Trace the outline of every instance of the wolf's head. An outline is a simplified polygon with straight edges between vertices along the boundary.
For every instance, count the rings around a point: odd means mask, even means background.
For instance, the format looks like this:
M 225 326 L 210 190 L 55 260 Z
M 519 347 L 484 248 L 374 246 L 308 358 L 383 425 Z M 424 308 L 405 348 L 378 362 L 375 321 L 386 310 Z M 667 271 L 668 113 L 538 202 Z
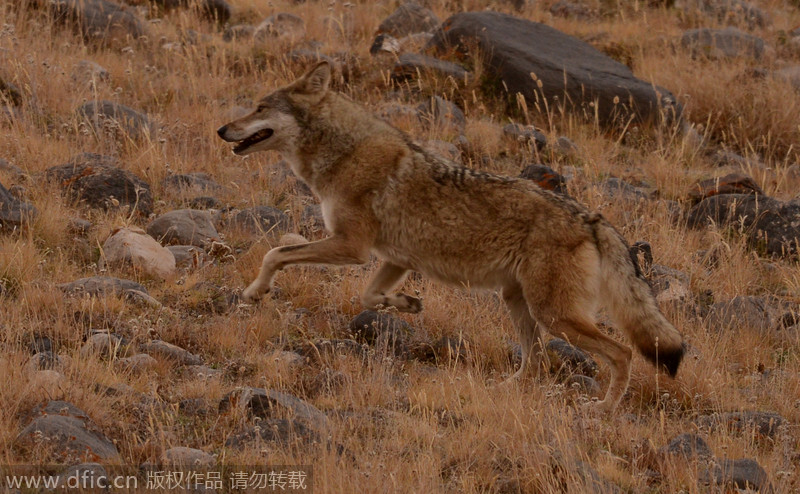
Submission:
M 331 65 L 323 60 L 305 74 L 291 84 L 272 93 L 263 98 L 252 112 L 219 128 L 216 133 L 224 140 L 235 143 L 233 153 L 244 156 L 259 151 L 273 150 L 290 153 L 295 150 L 295 144 L 300 132 L 297 116 L 301 108 L 309 108 L 320 101 L 328 92 L 331 78 Z

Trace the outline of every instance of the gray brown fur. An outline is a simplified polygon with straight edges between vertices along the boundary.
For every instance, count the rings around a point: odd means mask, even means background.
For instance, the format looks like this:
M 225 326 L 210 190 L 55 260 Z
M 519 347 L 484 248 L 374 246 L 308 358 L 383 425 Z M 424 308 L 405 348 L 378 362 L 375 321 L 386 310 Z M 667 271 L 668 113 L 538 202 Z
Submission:
M 256 300 L 269 291 L 274 275 L 285 266 L 298 263 L 353 264 L 367 263 L 371 252 L 384 261 L 361 299 L 365 306 L 390 305 L 401 311 L 418 312 L 423 308 L 420 299 L 393 291 L 411 270 L 450 283 L 500 290 L 522 341 L 523 361 L 513 379 L 544 367 L 540 327 L 602 357 L 612 369 L 611 384 L 600 407 L 611 411 L 618 405 L 628 385 L 632 350 L 597 330 L 594 317 L 602 305 L 648 359 L 662 363 L 674 375 L 683 353 L 682 337 L 660 312 L 621 235 L 598 214 L 589 211 L 573 200 L 541 189 L 532 182 L 480 172 L 451 163 L 418 147 L 407 135 L 374 116 L 357 103 L 329 89 L 331 67 L 324 61 L 290 85 L 267 96 L 252 113 L 217 130 L 224 140 L 238 143 L 234 150 L 239 155 L 270 149 L 280 151 L 298 177 L 305 181 L 320 199 L 329 238 L 296 246 L 275 248 L 265 255 L 259 275 L 243 293 L 245 300 Z

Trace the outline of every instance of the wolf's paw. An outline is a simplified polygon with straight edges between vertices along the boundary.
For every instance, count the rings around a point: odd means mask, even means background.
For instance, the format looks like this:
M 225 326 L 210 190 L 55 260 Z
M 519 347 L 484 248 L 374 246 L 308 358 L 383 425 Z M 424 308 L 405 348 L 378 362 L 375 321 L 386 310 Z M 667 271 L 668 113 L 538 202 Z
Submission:
M 392 305 L 396 307 L 399 312 L 416 313 L 421 312 L 423 308 L 421 299 L 407 295 L 399 292 L 394 298 Z
M 256 283 L 251 283 L 243 292 L 241 297 L 244 302 L 253 304 L 259 301 L 266 294 L 270 291 L 268 285 L 266 288 L 262 288 L 261 286 Z

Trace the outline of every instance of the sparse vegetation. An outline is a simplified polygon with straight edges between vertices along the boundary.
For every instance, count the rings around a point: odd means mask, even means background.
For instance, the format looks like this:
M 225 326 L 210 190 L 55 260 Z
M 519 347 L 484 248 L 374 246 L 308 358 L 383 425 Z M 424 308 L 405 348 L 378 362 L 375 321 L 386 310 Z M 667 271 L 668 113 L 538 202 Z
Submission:
M 442 21 L 457 11 L 491 8 L 544 23 L 582 39 L 632 67 L 637 77 L 673 91 L 697 133 L 693 138 L 674 125 L 609 130 L 575 115 L 510 99 L 491 75 L 460 84 L 431 75 L 399 85 L 391 81 L 392 55 L 369 55 L 376 27 L 400 2 L 346 2 L 229 0 L 233 15 L 224 27 L 207 18 L 202 8 L 156 8 L 150 0 L 128 1 L 148 32 L 143 39 L 86 40 L 48 14 L 48 1 L 0 1 L 0 157 L 20 170 L 0 165 L 0 183 L 39 210 L 33 222 L 0 236 L 0 465 L 49 461 L 16 439 L 36 405 L 60 399 L 80 407 L 117 447 L 122 463 L 135 466 L 160 460 L 165 450 L 183 445 L 207 451 L 223 464 L 313 465 L 313 492 L 629 492 L 633 493 L 730 492 L 729 487 L 702 482 L 703 465 L 655 452 L 681 433 L 701 433 L 717 457 L 755 459 L 765 470 L 776 493 L 800 491 L 800 328 L 778 308 L 767 330 L 752 327 L 743 313 L 720 327 L 712 316 L 716 304 L 743 295 L 780 299 L 780 309 L 800 302 L 797 257 L 770 258 L 729 224 L 689 229 L 685 220 L 692 184 L 734 170 L 749 174 L 767 195 L 788 202 L 800 187 L 800 91 L 787 80 L 772 76 L 777 69 L 800 64 L 800 43 L 786 40 L 800 21 L 797 2 L 762 0 L 757 5 L 771 14 L 771 23 L 749 30 L 775 48 L 760 59 L 693 59 L 678 39 L 687 27 L 725 27 L 726 19 L 653 2 L 588 2 L 590 19 L 553 17 L 548 0 L 513 9 L 514 2 L 496 0 L 424 1 Z M 293 267 L 278 275 L 278 294 L 256 306 L 238 304 L 237 293 L 255 277 L 262 255 L 280 239 L 267 228 L 253 234 L 231 225 L 229 211 L 218 213 L 220 240 L 203 261 L 163 282 L 124 268 L 101 269 L 102 246 L 115 227 L 133 225 L 144 229 L 151 220 L 128 208 L 91 208 L 61 192 L 61 184 L 45 181 L 45 171 L 84 151 L 109 155 L 150 185 L 155 216 L 184 207 L 197 196 L 212 195 L 228 210 L 268 205 L 286 213 L 292 232 L 319 239 L 324 232 L 306 227 L 312 198 L 302 194 L 275 153 L 239 158 L 216 136 L 215 129 L 271 90 L 290 81 L 307 67 L 287 55 L 295 48 L 316 50 L 342 62 L 336 88 L 378 112 L 390 102 L 414 107 L 436 93 L 453 101 L 466 114 L 466 146 L 451 129 L 428 128 L 402 114 L 390 120 L 419 140 L 441 139 L 458 145 L 467 166 L 517 176 L 525 165 L 541 161 L 569 178 L 569 194 L 606 216 L 631 241 L 648 241 L 657 264 L 688 274 L 687 296 L 662 301 L 662 309 L 692 347 L 675 381 L 659 374 L 640 357 L 635 357 L 631 385 L 616 416 L 595 416 L 581 408 L 590 398 L 553 376 L 508 387 L 495 386 L 514 371 L 514 329 L 496 293 L 474 293 L 412 275 L 403 290 L 422 294 L 425 310 L 417 316 L 399 316 L 413 329 L 408 345 L 426 349 L 445 336 L 466 342 L 456 358 L 420 358 L 377 345 L 358 351 L 320 352 L 319 340 L 349 338 L 348 322 L 362 310 L 358 299 L 377 263 L 349 268 Z M 233 389 L 245 386 L 279 390 L 308 401 L 329 417 L 326 432 L 318 441 L 252 442 L 236 448 L 225 442 L 260 421 L 239 409 L 220 414 L 218 404 Z M 208 368 L 190 369 L 158 354 L 154 365 L 141 369 L 117 364 L 119 358 L 81 351 L 97 329 L 115 333 L 135 347 L 160 338 L 200 357 Z M 116 127 L 93 128 L 75 112 L 83 103 L 106 100 L 126 105 L 151 117 L 160 132 L 134 139 Z M 58 285 L 98 274 L 141 281 L 160 308 L 122 291 L 94 298 L 67 294 Z M 257 24 L 281 11 L 302 17 L 306 32 L 260 41 L 222 39 L 227 26 Z M 743 410 L 776 412 L 787 422 L 771 436 L 732 426 L 708 427 L 699 417 Z M 568 153 L 507 140 L 501 128 L 512 120 L 540 128 L 551 143 L 566 135 L 577 149 Z M 63 362 L 60 379 L 47 379 L 30 368 L 31 342 L 46 336 Z M 167 187 L 166 176 L 203 171 L 222 187 L 211 192 Z M 630 201 L 595 184 L 616 176 L 655 197 Z M 716 167 L 716 150 L 738 153 L 746 164 Z M 105 76 L 75 69 L 81 60 L 91 60 L 107 71 Z M 75 217 L 91 222 L 87 233 L 73 225 Z M 604 390 L 608 371 L 602 364 L 597 379 Z M 480 76 L 485 69 L 476 57 L 469 68 Z M 205 406 L 203 414 L 186 403 Z

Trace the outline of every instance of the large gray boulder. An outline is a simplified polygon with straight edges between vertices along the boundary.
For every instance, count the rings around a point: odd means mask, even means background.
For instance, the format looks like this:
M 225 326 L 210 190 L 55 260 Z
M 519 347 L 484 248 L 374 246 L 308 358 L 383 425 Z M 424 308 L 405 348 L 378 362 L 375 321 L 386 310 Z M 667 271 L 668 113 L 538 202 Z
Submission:
M 35 218 L 37 211 L 35 207 L 16 198 L 0 183 L 0 231 L 17 229 L 24 223 L 31 221 Z
M 57 181 L 61 188 L 75 200 L 85 201 L 89 206 L 105 209 L 112 209 L 119 206 L 129 206 L 146 216 L 152 212 L 153 202 L 149 184 L 130 172 L 119 167 L 119 163 L 116 158 L 92 153 L 82 153 L 73 157 L 67 163 L 49 168 L 45 173 L 47 179 Z
M 746 194 L 723 194 L 706 198 L 691 209 L 689 213 L 688 221 L 689 227 L 700 228 L 712 223 L 740 228 L 747 237 L 751 246 L 770 255 L 778 257 L 796 257 L 798 250 L 798 242 L 800 242 L 800 199 L 786 202 L 760 195 Z
M 663 117 L 674 119 L 681 115 L 681 107 L 669 91 L 637 78 L 628 67 L 603 54 L 585 42 L 543 24 L 495 12 L 467 12 L 454 15 L 445 21 L 427 46 L 440 54 L 454 50 L 467 57 L 476 47 L 485 59 L 489 68 L 485 72 L 500 92 L 504 87 L 511 95 L 522 94 L 530 107 L 544 96 L 551 108 L 561 105 L 592 120 L 596 115 L 602 125 L 625 124 L 631 117 L 638 121 L 655 121 Z
M 49 3 L 51 13 L 57 21 L 79 33 L 85 40 L 105 44 L 112 42 L 123 42 L 139 38 L 147 34 L 144 23 L 130 11 L 115 3 L 105 0 L 54 0 Z

